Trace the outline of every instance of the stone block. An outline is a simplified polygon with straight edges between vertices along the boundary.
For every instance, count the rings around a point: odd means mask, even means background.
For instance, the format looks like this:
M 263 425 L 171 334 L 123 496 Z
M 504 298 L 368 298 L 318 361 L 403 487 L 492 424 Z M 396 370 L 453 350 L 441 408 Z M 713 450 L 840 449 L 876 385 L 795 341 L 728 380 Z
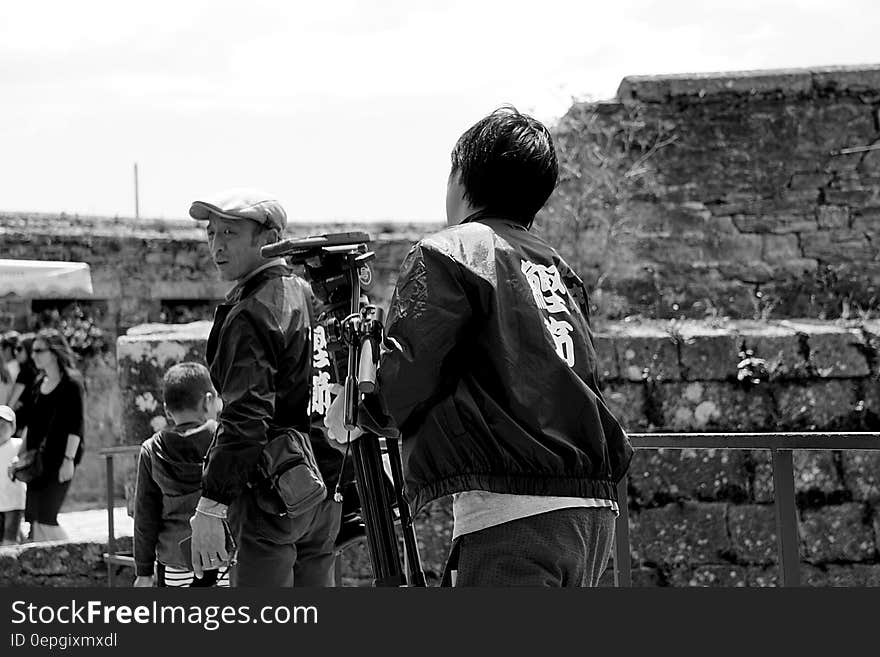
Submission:
M 844 483 L 847 490 L 851 492 L 854 501 L 875 501 L 880 500 L 880 451 L 854 450 L 842 450 L 841 455 Z
M 824 322 L 817 322 L 783 320 L 780 325 L 790 328 L 805 336 L 809 354 L 808 362 L 820 377 L 849 378 L 869 375 L 868 363 L 861 349 L 864 343 L 861 332 L 855 329 L 832 325 Z
M 844 500 L 849 497 L 833 453 L 825 450 L 799 450 L 792 453 L 793 460 L 795 493 L 803 501 L 811 505 L 822 504 L 830 500 Z M 766 450 L 752 450 L 750 454 L 752 477 L 752 500 L 761 503 L 769 503 L 775 501 L 772 460 L 770 452 Z
M 754 356 L 765 360 L 767 370 L 773 375 L 784 375 L 797 369 L 803 362 L 799 338 L 797 332 L 786 327 L 764 322 L 755 322 L 740 321 L 735 324 L 735 330 L 738 342 L 741 348 L 753 351 Z
M 817 259 L 829 264 L 842 265 L 851 265 L 853 261 L 871 261 L 874 256 L 874 248 L 864 234 L 854 231 L 838 230 L 821 231 L 812 235 L 804 241 L 802 251 L 803 257 Z
M 873 528 L 870 524 L 865 522 L 865 506 L 858 502 L 803 511 L 800 532 L 805 557 L 812 562 L 838 562 L 867 561 L 876 559 L 877 549 Z
M 847 206 L 819 205 L 816 210 L 816 217 L 819 227 L 823 229 L 837 229 L 849 227 L 850 217 L 850 211 Z
M 730 534 L 732 549 L 738 563 L 763 564 L 776 563 L 777 556 L 776 513 L 773 505 L 732 505 L 728 511 L 728 529 Z
M 160 266 L 166 263 L 166 258 L 164 253 L 153 251 L 151 251 L 146 253 L 143 257 L 145 263 L 149 265 Z
M 617 355 L 614 342 L 610 337 L 596 333 L 593 340 L 596 352 L 598 373 L 600 381 L 612 381 L 620 378 L 620 374 L 617 361 Z
M 680 329 L 681 340 L 679 346 L 683 379 L 691 381 L 727 380 L 736 377 L 736 366 L 739 361 L 739 346 L 733 332 L 727 329 L 702 326 L 698 331 L 692 324 Z
M 808 383 L 802 382 L 776 382 L 772 384 L 777 402 L 779 430 L 791 431 L 798 430 L 829 430 L 841 425 L 856 410 L 857 387 L 855 381 L 846 379 L 832 380 L 816 380 Z
M 739 565 L 727 564 L 729 565 L 700 565 L 693 567 L 674 567 L 670 569 L 668 576 L 668 585 L 672 587 L 715 587 L 727 588 L 748 586 L 749 576 L 747 568 Z
M 732 260 L 755 261 L 760 261 L 763 247 L 762 236 L 745 233 L 741 233 L 735 236 L 717 235 L 708 235 L 699 240 L 692 238 L 688 255 L 692 261 L 696 263 L 715 264 Z
M 671 383 L 656 387 L 655 394 L 661 409 L 665 429 L 673 431 L 703 432 L 708 431 L 759 431 L 771 429 L 775 423 L 774 408 L 769 386 L 762 385 L 746 388 L 734 383 L 709 381 L 704 383 L 695 381 L 690 383 Z
M 826 188 L 824 192 L 824 198 L 826 203 L 834 205 L 842 205 L 860 207 L 869 205 L 876 201 L 876 192 L 872 189 L 838 189 Z
M 800 279 L 808 275 L 812 275 L 818 270 L 818 261 L 814 259 L 802 258 L 793 258 L 782 261 L 773 263 L 774 280 L 787 277 L 791 278 Z M 770 286 L 762 287 L 762 291 L 771 290 Z
M 788 250 L 797 245 L 797 237 L 790 233 L 798 233 L 815 231 L 818 227 L 815 218 L 805 213 L 780 212 L 767 214 L 737 214 L 733 216 L 733 223 L 741 233 L 757 233 L 767 237 L 784 237 L 776 246 L 782 246 L 784 250 Z M 768 253 L 767 243 L 764 241 L 764 252 Z M 795 254 L 800 255 L 799 249 Z
M 779 587 L 779 569 L 776 565 L 766 567 L 756 566 L 746 567 L 747 587 L 756 587 L 760 588 L 769 587 Z
M 660 503 L 672 499 L 729 500 L 741 500 L 747 497 L 749 488 L 748 473 L 740 450 L 726 450 L 664 449 L 654 450 L 642 449 L 634 454 L 629 473 L 629 487 L 637 504 L 648 505 Z
M 730 549 L 725 520 L 726 505 L 721 503 L 684 502 L 683 504 L 670 504 L 660 508 L 644 510 L 631 516 L 631 539 L 632 553 L 637 562 L 658 564 L 681 565 L 700 563 L 720 563 L 725 561 L 724 556 Z
M 843 492 L 845 488 L 837 462 L 837 458 L 833 452 L 825 450 L 799 450 L 792 453 L 794 476 L 795 492 L 809 497 L 818 495 L 820 500 Z
M 640 383 L 619 382 L 606 385 L 603 391 L 603 396 L 611 412 L 618 420 L 627 432 L 641 432 L 649 430 L 649 422 L 645 412 L 645 386 Z
M 819 172 L 797 172 L 792 175 L 789 186 L 793 189 L 808 190 L 817 190 L 828 184 L 832 178 L 830 174 Z
M 104 567 L 103 556 L 103 545 L 95 543 L 68 543 L 56 542 L 36 544 L 21 550 L 18 555 L 19 565 L 23 573 L 31 576 L 40 575 L 46 575 L 51 576 L 88 574 Z
M 859 232 L 867 233 L 873 236 L 880 232 L 880 207 L 869 207 L 855 210 L 852 214 L 851 224 L 852 230 Z
M 631 381 L 641 381 L 646 378 L 657 380 L 680 380 L 680 371 L 678 361 L 678 351 L 675 343 L 669 333 L 656 325 L 623 325 L 604 327 L 603 335 L 613 339 L 616 353 L 616 358 L 621 378 Z
M 812 206 L 819 202 L 821 193 L 819 188 L 811 189 L 784 189 L 780 192 L 780 196 L 783 201 L 790 204 L 795 208 L 800 209 Z M 806 230 L 814 230 L 818 227 L 814 225 L 812 228 Z
M 856 93 L 863 92 L 870 92 L 880 86 L 880 73 L 874 68 L 867 68 L 859 66 L 835 66 L 812 69 L 812 84 L 818 90 L 824 90 L 844 96 L 843 92 L 847 91 Z
M 762 259 L 770 263 L 776 263 L 789 261 L 802 258 L 802 254 L 799 244 L 799 239 L 797 235 L 790 234 L 786 235 L 765 235 L 762 237 L 763 241 L 763 248 Z
M 724 263 L 718 263 L 717 269 L 724 278 L 730 278 L 746 282 L 752 284 L 765 283 L 771 281 L 774 277 L 775 271 L 775 267 L 771 264 L 759 260 L 755 261 L 736 261 Z
M 161 379 L 168 368 L 177 363 L 187 361 L 204 362 L 205 345 L 210 328 L 210 322 L 197 322 L 184 325 L 165 325 L 153 324 L 136 327 L 117 340 L 117 357 L 122 408 L 122 420 L 121 424 L 123 443 L 134 444 L 141 442 L 164 425 L 164 414 L 161 396 Z
M 830 564 L 822 568 L 812 567 L 801 567 L 801 583 L 806 586 L 817 587 L 880 587 L 880 565 L 874 564 L 850 564 L 846 565 Z

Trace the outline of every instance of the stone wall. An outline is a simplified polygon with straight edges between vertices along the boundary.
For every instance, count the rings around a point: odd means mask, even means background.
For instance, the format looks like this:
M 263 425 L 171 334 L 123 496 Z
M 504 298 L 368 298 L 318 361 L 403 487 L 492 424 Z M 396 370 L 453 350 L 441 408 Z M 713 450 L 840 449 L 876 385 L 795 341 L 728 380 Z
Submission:
M 210 259 L 202 226 L 194 221 L 183 219 L 142 219 L 137 223 L 131 218 L 15 213 L 0 213 L 0 239 L 4 258 L 82 261 L 91 265 L 95 300 L 101 301 L 103 324 L 120 336 L 131 326 L 162 321 L 162 305 L 174 301 L 214 304 L 224 296 L 230 285 L 220 279 Z M 285 238 L 354 230 L 370 233 L 375 241 L 373 246 L 377 255 L 374 266 L 380 302 L 387 301 L 382 295 L 390 291 L 399 264 L 411 244 L 427 231 L 437 229 L 437 225 L 398 223 L 329 223 L 304 222 L 289 225 Z M 25 329 L 25 317 L 13 318 Z
M 554 128 L 561 171 L 559 187 L 535 225 L 556 244 L 588 282 L 598 314 L 615 319 L 635 314 L 658 318 L 730 316 L 734 318 L 851 317 L 880 306 L 880 68 L 827 68 L 798 70 L 624 78 L 613 102 L 575 104 Z
M 88 449 L 72 486 L 65 508 L 93 505 L 104 497 L 104 463 L 97 455 L 98 448 L 126 442 L 121 421 L 120 404 L 127 405 L 134 400 L 119 396 L 115 339 L 130 327 L 147 323 L 173 321 L 172 308 L 190 307 L 195 318 L 209 317 L 230 286 L 219 279 L 208 252 L 201 226 L 188 219 L 162 220 L 101 217 L 26 213 L 0 213 L 0 242 L 3 258 L 79 261 L 90 264 L 95 295 L 87 304 L 97 323 L 110 336 L 108 349 L 80 362 L 86 378 L 86 442 Z M 436 226 L 401 223 L 368 223 L 292 223 L 286 236 L 291 237 L 354 230 L 368 232 L 375 239 L 374 286 L 370 293 L 376 302 L 387 307 L 397 269 L 411 243 Z M 35 328 L 31 300 L 3 297 L 0 283 L 0 330 L 14 328 L 23 331 Z
M 805 430 L 880 431 L 880 381 L 878 375 L 879 322 L 751 322 L 654 322 L 611 323 L 597 336 L 607 402 L 631 432 L 703 432 L 734 431 L 777 432 Z M 768 450 L 641 450 L 636 453 L 628 479 L 634 582 L 644 585 L 766 586 L 778 583 L 772 466 Z M 803 581 L 810 585 L 880 585 L 880 451 L 796 451 L 794 457 Z
M 596 340 L 606 401 L 629 432 L 675 432 L 833 430 L 880 431 L 880 384 L 879 377 L 880 322 L 778 321 L 716 321 L 711 323 L 691 321 L 599 322 Z M 634 458 L 628 484 L 635 582 L 644 585 L 775 585 L 777 578 L 772 472 L 769 451 L 709 450 L 640 450 Z M 880 582 L 880 525 L 876 522 L 880 504 L 880 453 L 837 451 L 794 452 L 804 581 L 811 584 L 860 585 Z M 132 442 L 140 442 L 161 421 L 159 383 L 163 370 L 177 360 L 202 357 L 208 323 L 179 327 L 141 327 L 118 340 L 124 435 Z M 417 517 L 417 531 L 425 570 L 431 582 L 438 582 L 451 536 L 452 517 L 448 498 L 432 504 Z M 346 557 L 346 584 L 362 584 L 369 581 L 369 560 L 364 548 L 354 548 Z
M 107 567 L 102 556 L 107 548 L 106 543 L 90 542 L 49 542 L 0 547 L 0 587 L 97 587 L 106 586 L 108 581 Z M 130 586 L 133 580 L 133 569 L 128 569 L 118 581 L 119 585 Z M 131 537 L 118 540 L 116 546 L 118 551 L 131 550 Z

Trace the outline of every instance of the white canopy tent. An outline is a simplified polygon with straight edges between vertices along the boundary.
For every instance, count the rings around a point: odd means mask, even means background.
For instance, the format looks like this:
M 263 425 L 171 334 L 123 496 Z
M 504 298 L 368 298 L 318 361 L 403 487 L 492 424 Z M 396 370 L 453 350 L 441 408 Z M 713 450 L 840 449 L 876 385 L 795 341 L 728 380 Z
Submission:
M 0 298 L 12 295 L 25 298 L 48 299 L 82 299 L 91 297 L 93 293 L 90 269 L 88 263 L 74 262 L 0 259 Z

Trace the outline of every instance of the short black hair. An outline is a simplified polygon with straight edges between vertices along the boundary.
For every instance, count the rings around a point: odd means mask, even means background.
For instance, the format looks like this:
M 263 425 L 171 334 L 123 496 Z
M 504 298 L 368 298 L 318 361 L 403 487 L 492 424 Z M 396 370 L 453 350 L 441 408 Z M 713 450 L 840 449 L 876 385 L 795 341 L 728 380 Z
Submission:
M 485 207 L 488 212 L 495 213 L 529 224 L 551 194 L 557 182 L 558 164 L 552 137 L 547 127 L 532 117 L 521 113 L 511 106 L 503 106 L 478 122 L 460 136 L 451 154 L 451 175 L 459 174 L 466 198 L 475 207 Z
M 163 395 L 166 408 L 172 413 L 188 410 L 198 410 L 206 393 L 214 393 L 208 369 L 202 364 L 194 362 L 184 362 L 172 366 L 165 374 L 163 378 Z

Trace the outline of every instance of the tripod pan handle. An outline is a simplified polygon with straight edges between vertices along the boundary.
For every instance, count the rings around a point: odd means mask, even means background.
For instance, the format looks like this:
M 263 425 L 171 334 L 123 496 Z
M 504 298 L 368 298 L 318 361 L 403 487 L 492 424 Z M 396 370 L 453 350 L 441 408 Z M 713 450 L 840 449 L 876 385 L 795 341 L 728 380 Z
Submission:
M 362 344 L 358 367 L 358 387 L 361 393 L 371 393 L 375 390 L 377 366 L 374 358 L 373 343 L 372 339 L 366 339 Z

